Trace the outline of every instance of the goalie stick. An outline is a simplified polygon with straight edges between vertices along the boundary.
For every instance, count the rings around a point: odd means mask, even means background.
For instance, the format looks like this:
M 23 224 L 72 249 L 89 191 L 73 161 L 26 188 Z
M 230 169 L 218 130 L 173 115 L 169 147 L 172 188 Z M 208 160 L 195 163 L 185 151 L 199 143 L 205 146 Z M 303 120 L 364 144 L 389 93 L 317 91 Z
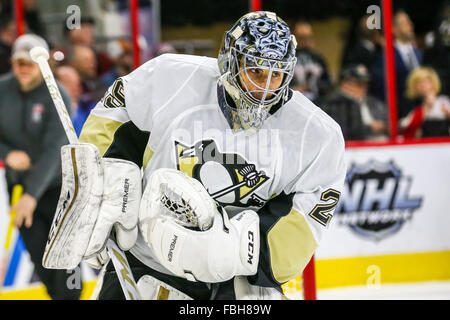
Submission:
M 70 144 L 74 144 L 78 142 L 78 138 L 74 129 L 72 122 L 57 85 L 52 72 L 48 63 L 49 55 L 48 51 L 41 47 L 36 47 L 30 50 L 31 59 L 38 64 L 48 89 L 57 111 L 59 117 L 61 121 Z M 137 289 L 137 286 L 132 274 L 129 264 L 123 251 L 117 246 L 113 240 L 109 239 L 106 244 L 106 250 L 114 266 L 124 294 L 127 300 L 141 300 L 140 295 Z

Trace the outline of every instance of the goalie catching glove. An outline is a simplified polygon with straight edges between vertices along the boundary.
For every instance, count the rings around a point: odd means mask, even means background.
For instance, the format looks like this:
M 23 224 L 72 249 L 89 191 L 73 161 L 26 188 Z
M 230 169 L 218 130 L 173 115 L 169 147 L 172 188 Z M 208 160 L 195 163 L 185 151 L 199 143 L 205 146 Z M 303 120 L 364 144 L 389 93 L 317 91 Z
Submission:
M 140 201 L 142 193 L 141 171 L 137 165 L 129 161 L 109 158 L 102 158 L 96 146 L 85 143 L 64 145 L 61 150 L 63 180 L 61 193 L 43 258 L 43 267 L 53 269 L 74 269 L 84 258 L 93 268 L 99 268 L 108 261 L 105 246 L 112 229 L 114 228 L 117 244 L 123 250 L 129 250 L 136 242 L 138 230 L 137 224 Z
M 205 189 L 200 182 L 179 171 L 172 169 L 158 169 L 150 177 L 142 198 L 139 216 L 139 225 L 144 238 L 161 264 L 174 274 L 192 281 L 199 281 L 211 283 L 227 281 L 235 276 L 242 275 L 248 276 L 256 274 L 259 257 L 259 218 L 256 212 L 249 210 L 241 212 L 230 220 L 224 209 L 218 206 Z

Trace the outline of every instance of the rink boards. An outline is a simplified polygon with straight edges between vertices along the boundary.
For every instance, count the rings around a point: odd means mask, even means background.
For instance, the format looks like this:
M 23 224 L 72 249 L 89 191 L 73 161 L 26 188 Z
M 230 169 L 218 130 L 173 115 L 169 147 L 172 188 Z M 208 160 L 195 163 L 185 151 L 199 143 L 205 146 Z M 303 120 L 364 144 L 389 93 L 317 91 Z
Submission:
M 409 282 L 450 279 L 450 209 L 449 205 L 450 183 L 450 142 L 436 140 L 435 142 L 374 145 L 355 144 L 346 149 L 347 175 L 343 194 L 328 231 L 324 233 L 324 237 L 316 253 L 316 271 L 318 288 L 325 288 L 354 285 L 377 285 L 381 283 Z

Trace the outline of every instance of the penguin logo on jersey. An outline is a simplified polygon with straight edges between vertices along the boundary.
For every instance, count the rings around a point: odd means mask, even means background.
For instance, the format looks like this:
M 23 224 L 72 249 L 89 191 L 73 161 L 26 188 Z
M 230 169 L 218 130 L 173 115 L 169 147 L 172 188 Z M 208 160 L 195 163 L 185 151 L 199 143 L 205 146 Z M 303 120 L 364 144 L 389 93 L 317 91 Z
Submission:
M 175 145 L 177 165 L 177 169 L 200 181 L 209 193 L 217 202 L 223 206 L 231 205 L 240 207 L 253 206 L 262 207 L 266 201 L 254 193 L 260 186 L 267 182 L 269 178 L 264 171 L 258 171 L 254 164 L 249 164 L 243 157 L 238 154 L 232 153 L 224 153 L 220 152 L 214 140 L 202 140 L 191 146 L 175 141 Z

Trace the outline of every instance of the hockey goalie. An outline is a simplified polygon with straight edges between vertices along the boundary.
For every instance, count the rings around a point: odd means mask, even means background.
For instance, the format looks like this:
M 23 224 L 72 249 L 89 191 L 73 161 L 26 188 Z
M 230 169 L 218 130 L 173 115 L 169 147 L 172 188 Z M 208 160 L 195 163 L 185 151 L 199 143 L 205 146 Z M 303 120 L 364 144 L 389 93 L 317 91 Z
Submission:
M 295 63 L 296 42 L 287 24 L 273 12 L 260 11 L 247 14 L 225 33 L 218 59 L 189 55 L 165 54 L 147 62 L 131 73 L 116 80 L 93 110 L 83 128 L 79 143 L 62 147 L 63 175 L 63 189 L 42 264 L 48 268 L 71 268 L 85 260 L 94 268 L 103 268 L 98 299 L 125 299 L 112 261 L 105 252 L 106 243 L 111 237 L 123 251 L 142 299 L 282 299 L 281 285 L 301 274 L 312 256 L 331 220 L 342 190 L 345 175 L 344 142 L 340 127 L 329 117 L 300 93 L 289 89 Z

